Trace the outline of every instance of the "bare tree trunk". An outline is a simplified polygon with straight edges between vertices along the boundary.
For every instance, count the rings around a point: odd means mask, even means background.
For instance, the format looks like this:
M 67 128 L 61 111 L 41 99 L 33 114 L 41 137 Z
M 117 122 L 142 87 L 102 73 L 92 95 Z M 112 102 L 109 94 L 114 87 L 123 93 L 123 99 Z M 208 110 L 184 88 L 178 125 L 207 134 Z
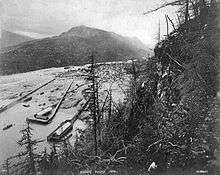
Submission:
M 34 160 L 34 157 L 32 149 L 32 143 L 30 142 L 32 142 L 30 138 L 30 127 L 28 122 L 27 133 L 27 139 L 28 143 L 27 147 L 29 155 L 30 161 L 30 165 L 31 173 L 34 173 L 35 175 L 36 172 Z
M 158 44 L 160 41 L 160 21 L 159 19 L 158 28 Z
M 180 26 L 181 22 L 179 15 L 177 14 L 178 23 Z
M 91 58 L 91 70 L 92 86 L 91 84 L 92 90 L 92 104 L 91 104 L 92 106 L 91 111 L 93 119 L 93 126 L 94 142 L 94 152 L 96 156 L 97 154 L 97 115 L 96 117 L 97 113 L 97 111 L 96 104 L 97 106 L 96 97 L 96 83 L 95 78 L 94 63 L 94 57 L 92 53 Z
M 95 92 L 96 106 L 95 104 L 96 108 L 96 113 L 97 117 L 96 121 L 97 125 L 97 136 L 98 138 L 97 139 L 100 146 L 101 144 L 101 116 L 102 116 L 101 112 L 99 108 L 99 95 L 98 84 L 96 81 L 95 88 Z
M 169 17 L 167 14 L 167 18 L 170 22 L 173 28 L 173 30 L 177 30 L 175 28 L 175 26 L 173 22 Z
M 135 114 L 135 104 L 137 97 L 136 90 L 137 92 L 137 79 L 138 77 L 136 68 L 134 60 L 132 60 L 132 75 L 131 92 L 131 99 L 129 111 L 129 115 L 127 123 L 127 133 L 126 140 L 129 141 L 131 140 L 134 135 L 136 127 Z
M 109 104 L 108 117 L 110 120 L 112 113 L 112 89 L 110 89 L 109 96 L 110 100 L 109 98 Z
M 202 28 L 207 22 L 208 10 L 206 3 L 206 1 L 204 0 L 200 0 L 200 16 L 199 14 L 200 18 L 200 24 Z
M 186 4 L 185 15 L 185 22 L 187 22 L 189 17 L 189 0 L 186 0 Z
M 132 68 L 133 74 L 132 72 L 133 76 L 132 74 L 133 78 L 132 82 L 133 81 L 132 83 L 134 84 L 131 86 L 133 86 L 133 90 L 134 94 L 133 93 L 135 99 L 136 93 L 135 95 L 136 91 L 137 79 L 137 73 L 135 63 L 133 59 L 132 61 Z
M 165 15 L 166 23 L 166 28 L 167 36 L 168 38 L 169 31 L 169 27 L 168 22 L 167 15 Z

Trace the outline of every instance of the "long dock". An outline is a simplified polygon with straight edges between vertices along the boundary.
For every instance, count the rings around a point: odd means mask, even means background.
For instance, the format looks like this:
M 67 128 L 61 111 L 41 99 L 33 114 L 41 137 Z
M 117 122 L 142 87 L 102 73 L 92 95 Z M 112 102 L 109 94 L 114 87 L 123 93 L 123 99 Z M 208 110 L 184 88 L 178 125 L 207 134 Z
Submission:
M 49 122 L 54 118 L 61 104 L 65 98 L 67 93 L 72 85 L 73 83 L 73 81 L 72 81 L 64 93 L 63 97 L 61 99 L 57 105 L 52 115 L 52 117 L 47 121 Z
M 36 123 L 47 124 L 51 122 L 55 116 L 59 108 L 66 96 L 66 95 L 68 92 L 74 81 L 72 81 L 64 92 L 64 94 L 56 106 L 49 118 L 46 120 L 38 118 L 33 117 L 35 116 L 29 117 L 28 116 L 27 121 L 33 122 Z
M 82 108 L 78 110 L 76 114 L 72 117 L 71 121 L 72 125 L 74 124 L 77 119 L 78 119 L 81 114 L 85 109 L 90 101 L 91 97 L 90 97 L 82 107 Z
M 5 111 L 5 110 L 10 108 L 16 104 L 20 101 L 24 99 L 28 96 L 32 94 L 43 87 L 49 84 L 50 83 L 55 80 L 55 78 L 51 80 L 40 86 L 28 93 L 12 102 L 6 105 L 1 108 L 0 109 L 0 113 L 4 111 Z

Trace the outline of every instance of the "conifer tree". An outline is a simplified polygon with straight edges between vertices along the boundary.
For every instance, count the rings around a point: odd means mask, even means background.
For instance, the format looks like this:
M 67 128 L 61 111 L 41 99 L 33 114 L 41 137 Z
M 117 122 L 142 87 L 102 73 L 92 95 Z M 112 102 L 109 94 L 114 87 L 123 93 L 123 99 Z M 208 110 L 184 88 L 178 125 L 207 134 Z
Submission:
M 24 148 L 24 151 L 19 153 L 16 157 L 20 157 L 21 158 L 21 162 L 19 162 L 19 166 L 18 167 L 19 171 L 24 172 L 22 173 L 36 174 L 37 164 L 37 160 L 39 157 L 40 156 L 36 153 L 37 145 L 38 143 L 43 142 L 43 140 L 37 139 L 33 139 L 33 132 L 32 134 L 33 129 L 30 126 L 29 122 L 27 122 L 26 127 L 19 132 L 23 135 L 22 136 L 21 139 L 17 142 L 20 147 Z

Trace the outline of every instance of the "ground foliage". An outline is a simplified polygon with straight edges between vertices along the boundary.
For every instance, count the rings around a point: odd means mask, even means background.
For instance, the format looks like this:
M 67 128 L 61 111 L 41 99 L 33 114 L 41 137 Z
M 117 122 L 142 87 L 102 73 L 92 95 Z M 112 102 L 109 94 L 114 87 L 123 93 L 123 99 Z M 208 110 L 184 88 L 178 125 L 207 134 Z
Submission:
M 126 156 L 126 162 L 128 166 L 147 165 L 154 161 L 161 167 L 184 167 L 206 165 L 208 161 L 214 159 L 214 150 L 218 147 L 214 135 L 215 116 L 213 113 L 214 102 L 217 90 L 216 67 L 216 52 L 210 39 L 214 28 L 213 18 L 215 17 L 215 9 L 214 2 L 202 1 L 192 1 L 198 5 L 196 10 L 190 4 L 187 8 L 191 8 L 194 14 L 197 9 L 197 14 L 186 19 L 171 33 L 163 40 L 156 45 L 155 50 L 155 57 L 150 59 L 146 64 L 136 62 L 131 65 L 130 72 L 132 75 L 131 88 L 130 88 L 125 102 L 116 113 L 110 123 L 109 133 L 106 140 L 121 140 L 127 145 L 133 145 L 129 152 L 123 152 L 122 156 Z M 111 151 L 115 149 L 120 149 L 115 146 Z

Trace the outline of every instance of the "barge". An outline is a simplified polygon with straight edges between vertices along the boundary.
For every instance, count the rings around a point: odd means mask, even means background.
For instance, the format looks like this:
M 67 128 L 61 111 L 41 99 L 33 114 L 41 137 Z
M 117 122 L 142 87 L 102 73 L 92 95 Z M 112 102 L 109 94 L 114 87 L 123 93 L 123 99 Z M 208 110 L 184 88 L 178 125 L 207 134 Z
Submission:
M 66 139 L 71 136 L 73 134 L 69 134 L 69 136 L 67 136 L 66 135 L 74 128 L 73 127 L 71 120 L 67 120 L 63 122 L 47 137 L 48 142 L 49 141 L 53 141 L 57 142 L 62 141 Z M 66 137 L 68 137 L 66 138 L 65 139 L 65 135 Z
M 42 124 L 46 124 L 50 123 L 55 116 L 62 102 L 65 98 L 65 97 L 73 82 L 73 80 L 65 91 L 64 94 L 59 102 L 56 106 L 54 110 L 53 109 L 52 107 L 48 107 L 39 112 L 35 114 L 33 115 L 35 116 L 28 117 L 26 120 L 29 122 L 39 123 Z
M 90 100 L 90 97 L 89 100 L 88 99 L 84 105 L 83 103 L 83 106 L 78 111 L 72 118 L 73 119 L 67 120 L 66 120 L 59 125 L 52 133 L 47 136 L 47 141 L 52 142 L 58 142 L 63 141 L 71 137 L 73 135 L 69 132 L 73 129 L 73 125 L 75 122 L 86 108 Z
M 49 123 L 50 119 L 54 116 L 52 115 L 53 107 L 51 106 L 48 107 L 38 112 L 31 117 L 30 117 L 26 119 L 28 122 L 32 122 L 45 124 Z

